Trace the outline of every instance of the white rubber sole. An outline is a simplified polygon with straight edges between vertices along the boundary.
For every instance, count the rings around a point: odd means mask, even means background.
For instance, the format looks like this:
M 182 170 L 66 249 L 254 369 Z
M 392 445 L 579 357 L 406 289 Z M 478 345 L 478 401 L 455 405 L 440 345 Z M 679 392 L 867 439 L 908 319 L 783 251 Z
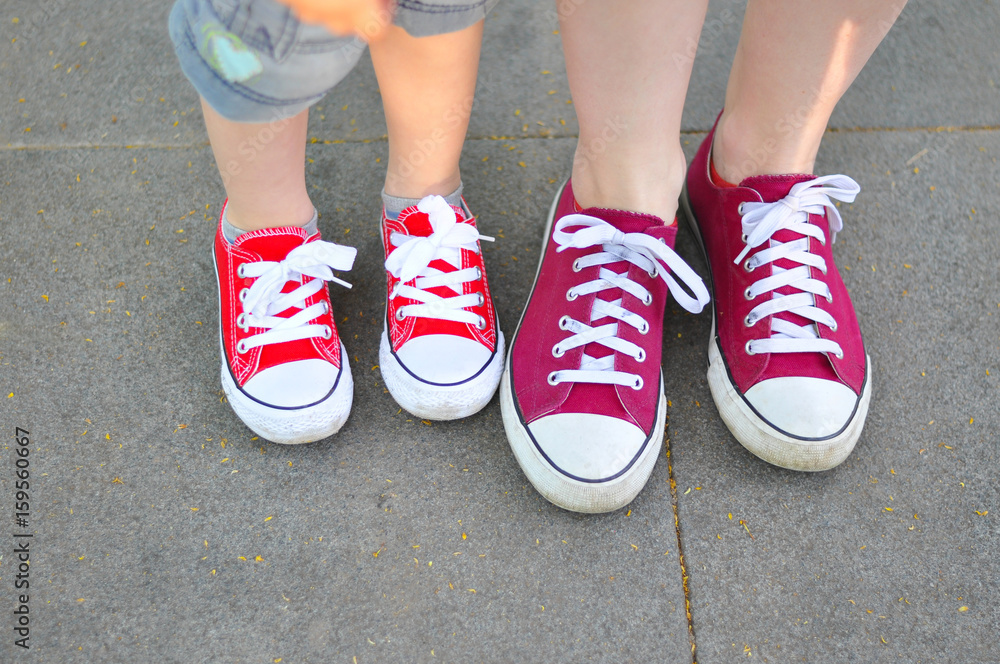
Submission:
M 229 371 L 224 352 L 221 369 L 221 382 L 228 401 L 236 415 L 256 434 L 274 443 L 292 445 L 314 442 L 329 437 L 338 432 L 348 418 L 353 402 L 353 380 L 345 348 L 341 343 L 342 369 L 336 389 L 322 401 L 308 407 L 291 409 L 270 407 L 250 398 L 238 388 Z
M 791 436 L 775 428 L 757 414 L 742 397 L 730 380 L 723 358 L 715 339 L 715 324 L 713 319 L 712 335 L 709 346 L 709 367 L 707 375 L 711 393 L 721 417 L 737 441 L 753 454 L 765 461 L 777 466 L 796 471 L 815 472 L 832 469 L 841 463 L 850 455 L 860 436 L 868 411 L 871 394 L 871 359 L 866 356 L 868 376 L 857 407 L 852 418 L 841 432 L 834 437 L 810 440 Z
M 392 351 L 386 331 L 382 333 L 379 352 L 381 373 L 386 387 L 394 399 L 404 409 L 419 418 L 442 421 L 460 419 L 476 413 L 489 403 L 497 389 L 504 366 L 505 338 L 497 325 L 497 350 L 489 363 L 480 373 L 471 379 L 455 385 L 437 385 L 419 380 L 406 370 Z
M 500 389 L 500 401 L 503 424 L 511 448 L 522 470 L 535 489 L 544 497 L 557 506 L 570 511 L 585 513 L 604 513 L 619 509 L 630 503 L 646 485 L 662 448 L 666 419 L 666 399 L 662 389 L 662 375 L 657 415 L 652 433 L 643 451 L 628 470 L 614 479 L 598 482 L 584 482 L 567 476 L 549 462 L 534 443 L 516 408 L 510 382 L 509 360 L 508 366 L 504 373 Z

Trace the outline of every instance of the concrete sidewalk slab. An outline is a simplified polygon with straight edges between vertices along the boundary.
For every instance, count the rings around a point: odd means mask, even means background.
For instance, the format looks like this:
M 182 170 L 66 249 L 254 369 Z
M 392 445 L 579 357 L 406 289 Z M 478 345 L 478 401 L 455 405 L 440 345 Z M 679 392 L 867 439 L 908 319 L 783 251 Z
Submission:
M 306 447 L 280 447 L 256 439 L 221 400 L 213 275 L 209 249 L 221 196 L 208 149 L 8 151 L 11 178 L 0 194 L 0 220 L 9 230 L 0 254 L 4 278 L 4 423 L 30 430 L 33 477 L 33 647 L 28 662 L 235 661 L 480 661 L 658 659 L 664 652 L 689 657 L 690 643 L 666 463 L 660 463 L 648 488 L 630 509 L 597 518 L 574 515 L 549 505 L 528 485 L 507 447 L 496 402 L 466 421 L 428 425 L 401 412 L 382 386 L 377 368 L 384 285 L 375 220 L 384 144 L 312 146 L 310 174 L 325 236 L 359 247 L 358 268 L 345 276 L 355 288 L 333 290 L 333 301 L 356 379 L 355 410 L 336 438 Z M 498 243 L 487 248 L 487 264 L 504 330 L 513 331 L 537 259 L 542 216 L 569 160 L 574 141 L 472 142 L 465 155 L 470 204 Z M 3 485 L 10 487 L 12 465 L 3 464 Z M 2 658 L 20 656 L 5 639 Z
M 20 3 L 4 13 L 0 26 L 0 145 L 187 145 L 206 141 L 197 96 L 180 71 L 165 26 L 171 3 L 110 0 L 82 9 L 68 0 L 50 0 L 43 3 Z M 996 67 L 1000 54 L 994 35 L 1000 23 L 1000 6 L 983 0 L 961 0 L 943 5 L 912 1 L 836 111 L 830 125 L 835 128 L 872 127 L 996 126 L 1000 97 Z M 469 131 L 471 137 L 507 136 L 518 137 L 573 136 L 578 132 L 565 75 L 554 4 L 504 0 L 486 22 L 477 99 Z M 738 39 L 744 2 L 732 0 L 712 1 L 697 54 L 683 122 L 685 131 L 707 131 L 724 102 L 726 79 Z M 322 141 L 377 140 L 387 134 L 371 59 L 365 55 L 357 69 L 311 113 L 310 137 Z M 673 57 L 683 60 L 694 56 L 693 45 L 680 46 Z
M 682 540 L 688 575 L 698 663 L 736 662 L 749 657 L 766 662 L 1000 662 L 1000 649 L 994 637 L 1000 617 L 1000 565 L 995 556 L 1000 499 L 995 480 L 1000 439 L 1000 292 L 997 288 L 1000 200 L 1000 137 L 994 132 L 881 132 L 828 134 L 817 171 L 850 173 L 863 187 L 855 204 L 840 206 L 846 223 L 833 251 L 857 309 L 873 367 L 873 397 L 866 427 L 852 456 L 835 470 L 813 475 L 781 470 L 757 460 L 733 439 L 717 414 L 705 377 L 710 318 L 682 316 L 664 351 L 678 362 L 671 372 L 675 395 L 670 423 Z M 689 234 L 682 248 L 697 250 Z

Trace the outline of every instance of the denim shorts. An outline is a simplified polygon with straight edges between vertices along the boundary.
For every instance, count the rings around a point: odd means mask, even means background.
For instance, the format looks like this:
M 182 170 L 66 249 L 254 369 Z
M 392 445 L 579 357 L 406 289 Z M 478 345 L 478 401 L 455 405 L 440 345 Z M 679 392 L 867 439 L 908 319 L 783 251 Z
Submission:
M 318 101 L 348 74 L 361 57 L 367 45 L 358 38 L 335 36 L 321 26 L 303 24 L 294 17 L 290 9 L 274 0 L 176 0 L 169 19 L 169 30 L 182 70 L 198 92 L 216 112 L 231 121 L 261 123 L 281 120 L 296 115 Z M 393 22 L 415 37 L 423 37 L 462 30 L 483 19 L 499 0 L 397 0 Z

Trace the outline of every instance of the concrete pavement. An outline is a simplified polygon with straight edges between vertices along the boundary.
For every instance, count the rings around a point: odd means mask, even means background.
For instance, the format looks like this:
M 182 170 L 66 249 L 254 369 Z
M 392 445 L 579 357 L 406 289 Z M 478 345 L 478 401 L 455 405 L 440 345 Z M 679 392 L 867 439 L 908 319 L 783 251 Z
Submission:
M 669 450 L 632 506 L 612 514 L 587 518 L 552 507 L 528 485 L 507 446 L 496 401 L 471 419 L 429 426 L 397 409 L 375 370 L 384 284 L 375 222 L 387 143 L 377 88 L 368 59 L 312 113 L 308 175 L 325 237 L 360 249 L 350 291 L 330 286 L 356 379 L 355 409 L 341 434 L 317 444 L 289 449 L 256 440 L 221 400 L 210 245 L 222 196 L 194 92 L 178 70 L 165 30 L 169 2 L 110 0 L 90 6 L 61 1 L 6 3 L 0 7 L 0 422 L 4 430 L 0 498 L 10 515 L 15 497 L 15 426 L 31 432 L 31 650 L 14 647 L 15 526 L 0 532 L 1 660 L 16 662 L 700 662 L 999 662 L 998 457 L 1000 354 L 1000 172 L 999 7 L 995 1 L 912 2 L 835 114 L 817 168 L 854 176 L 863 192 L 845 214 L 835 253 L 855 302 L 874 368 L 874 396 L 865 432 L 851 459 L 833 471 L 810 476 L 769 467 L 738 446 L 717 415 L 704 377 L 710 318 L 668 310 L 664 341 Z M 479 93 L 462 166 L 470 205 L 496 243 L 484 249 L 502 328 L 512 334 L 537 263 L 544 214 L 568 170 L 577 132 L 553 11 L 548 3 L 505 0 L 487 21 Z M 685 150 L 692 156 L 721 103 L 744 3 L 712 3 L 685 113 Z M 705 275 L 694 239 L 682 229 L 677 250 Z

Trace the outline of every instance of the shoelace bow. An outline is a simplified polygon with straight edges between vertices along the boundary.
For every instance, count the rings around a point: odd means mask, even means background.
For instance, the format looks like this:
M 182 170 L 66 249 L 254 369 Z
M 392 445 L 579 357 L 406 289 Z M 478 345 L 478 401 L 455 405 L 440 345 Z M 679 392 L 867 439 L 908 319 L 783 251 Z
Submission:
M 281 262 L 263 261 L 241 264 L 236 274 L 242 278 L 255 278 L 253 284 L 241 293 L 243 311 L 237 319 L 237 325 L 247 331 L 250 327 L 264 328 L 265 331 L 239 341 L 237 351 L 243 353 L 258 346 L 317 337 L 330 338 L 332 331 L 329 326 L 311 322 L 328 311 L 327 302 L 321 301 L 306 307 L 305 300 L 325 287 L 325 281 L 332 281 L 350 289 L 350 284 L 334 276 L 333 271 L 348 271 L 352 268 L 357 252 L 355 248 L 322 241 L 316 241 L 294 248 Z M 291 292 L 281 293 L 288 281 L 298 281 L 303 277 L 313 277 Z M 286 318 L 278 315 L 293 307 L 301 310 Z
M 386 259 L 385 268 L 399 281 L 390 295 L 391 299 L 401 296 L 419 302 L 398 308 L 396 314 L 398 321 L 408 317 L 432 318 L 477 325 L 481 329 L 485 327 L 485 319 L 465 308 L 483 305 L 485 296 L 482 292 L 463 294 L 462 284 L 482 279 L 479 267 L 461 268 L 461 249 L 479 253 L 478 240 L 494 241 L 492 237 L 481 235 L 473 225 L 458 222 L 456 213 L 442 196 L 429 196 L 420 201 L 417 207 L 419 211 L 427 214 L 433 232 L 427 237 L 410 236 L 394 232 L 389 238 L 395 248 Z M 457 269 L 448 273 L 431 267 L 430 262 L 441 259 Z M 448 287 L 458 295 L 451 297 L 443 297 L 427 290 L 436 287 Z
M 809 222 L 809 214 L 828 214 L 832 242 L 844 224 L 833 200 L 851 203 L 860 191 L 859 184 L 845 175 L 831 175 L 795 184 L 785 198 L 772 203 L 745 202 L 741 205 L 742 225 L 746 245 L 734 261 L 737 265 L 754 249 L 768 242 L 768 247 L 752 255 L 744 262 L 744 269 L 750 271 L 772 262 L 771 274 L 756 281 L 744 294 L 749 301 L 770 291 L 771 298 L 753 308 L 744 322 L 750 328 L 764 317 L 771 316 L 771 337 L 749 341 L 746 348 L 749 354 L 766 353 L 827 352 L 843 358 L 842 347 L 834 341 L 820 338 L 816 326 L 821 323 L 836 332 L 837 322 L 831 314 L 815 306 L 815 296 L 822 296 L 832 303 L 832 295 L 826 282 L 810 277 L 810 267 L 817 268 L 825 275 L 828 269 L 823 258 L 809 252 L 809 237 L 815 238 L 825 245 L 826 239 L 822 230 Z M 788 242 L 777 242 L 771 237 L 780 230 L 789 230 L 803 235 L 799 239 Z M 775 316 L 784 312 L 795 314 L 813 322 L 800 326 Z M 782 259 L 798 263 L 797 267 L 785 269 L 772 263 Z M 784 287 L 791 287 L 799 292 L 785 296 L 775 291 Z
M 559 252 L 572 248 L 579 249 L 601 246 L 602 251 L 577 258 L 573 265 L 574 271 L 625 261 L 641 268 L 651 276 L 662 278 L 679 305 L 693 313 L 699 313 L 709 301 L 708 291 L 699 276 L 666 244 L 643 233 L 623 233 L 604 220 L 584 214 L 571 214 L 563 217 L 556 223 L 553 238 L 558 245 Z M 553 356 L 560 357 L 569 350 L 592 343 L 603 345 L 614 352 L 599 359 L 584 353 L 580 368 L 552 372 L 548 378 L 549 383 L 579 382 L 624 385 L 640 390 L 643 385 L 641 376 L 614 370 L 615 352 L 624 353 L 640 362 L 645 360 L 646 354 L 643 348 L 618 336 L 619 325 L 625 323 L 645 335 L 651 327 L 643 316 L 623 308 L 621 297 L 611 302 L 595 297 L 589 324 L 606 317 L 615 320 L 595 327 L 564 315 L 559 322 L 560 329 L 573 333 L 552 348 Z M 628 269 L 619 274 L 602 266 L 597 279 L 576 285 L 568 290 L 566 296 L 570 300 L 611 289 L 627 292 L 649 306 L 653 300 L 652 294 L 640 284 L 628 278 Z M 677 276 L 690 292 L 683 289 L 673 275 Z M 566 229 L 580 227 L 572 233 Z

